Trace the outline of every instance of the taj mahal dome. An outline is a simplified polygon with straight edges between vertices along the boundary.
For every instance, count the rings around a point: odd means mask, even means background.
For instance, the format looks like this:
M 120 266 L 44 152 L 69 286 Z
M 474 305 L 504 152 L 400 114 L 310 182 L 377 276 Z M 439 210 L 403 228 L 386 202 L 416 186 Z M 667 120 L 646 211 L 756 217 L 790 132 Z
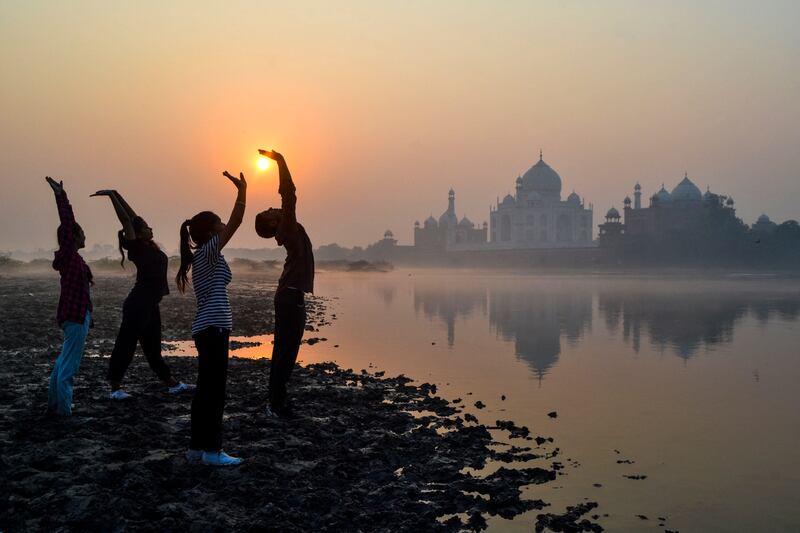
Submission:
M 422 225 L 417 221 L 414 226 L 415 247 L 421 249 L 464 250 L 558 248 L 586 248 L 594 246 L 592 238 L 593 212 L 591 204 L 587 206 L 583 198 L 573 191 L 562 201 L 562 180 L 559 174 L 544 161 L 541 150 L 538 161 L 514 181 L 515 195 L 508 194 L 489 208 L 489 221 L 477 227 L 466 216 L 459 220 L 455 207 L 455 192 L 452 188 L 448 194 L 448 207 L 437 220 L 431 214 Z
M 574 190 L 562 201 L 562 180 L 558 173 L 544 161 L 540 150 L 540 159 L 521 176 L 517 177 L 515 184 L 515 195 L 509 194 L 490 208 L 490 246 L 498 248 L 542 248 L 565 247 L 592 247 L 593 212 L 591 204 L 587 206 L 582 198 Z

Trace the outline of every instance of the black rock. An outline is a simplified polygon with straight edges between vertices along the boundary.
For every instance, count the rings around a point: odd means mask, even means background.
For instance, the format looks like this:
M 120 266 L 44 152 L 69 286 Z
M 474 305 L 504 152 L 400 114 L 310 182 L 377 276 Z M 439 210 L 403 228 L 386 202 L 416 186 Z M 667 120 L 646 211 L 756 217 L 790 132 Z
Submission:
M 579 520 L 581 516 L 589 512 L 599 505 L 595 502 L 587 502 L 572 506 L 566 507 L 566 512 L 560 515 L 551 513 L 537 515 L 535 531 L 540 533 L 546 529 L 557 532 L 575 533 L 586 532 L 600 533 L 605 530 L 599 524 L 593 523 L 586 519 Z

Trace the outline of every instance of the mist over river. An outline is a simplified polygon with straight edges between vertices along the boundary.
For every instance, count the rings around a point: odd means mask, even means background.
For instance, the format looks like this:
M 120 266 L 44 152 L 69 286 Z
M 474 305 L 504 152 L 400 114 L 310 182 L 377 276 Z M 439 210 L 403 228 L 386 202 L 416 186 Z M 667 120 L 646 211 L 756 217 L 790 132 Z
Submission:
M 587 499 L 599 501 L 603 526 L 616 531 L 668 530 L 693 531 L 793 531 L 800 528 L 800 474 L 798 382 L 800 378 L 798 319 L 800 315 L 800 280 L 765 276 L 578 274 L 565 276 L 496 272 L 398 270 L 390 273 L 320 273 L 316 293 L 326 299 L 331 324 L 305 336 L 328 339 L 300 349 L 301 363 L 333 360 L 346 368 L 379 370 L 437 384 L 440 396 L 463 399 L 468 410 L 487 420 L 510 419 L 530 427 L 534 433 L 553 437 L 561 449 L 565 467 L 556 483 L 529 489 L 531 495 L 552 503 L 551 513 Z M 490 520 L 490 530 L 530 531 L 531 515 L 511 521 Z M 263 345 L 234 351 L 235 355 L 256 357 L 269 355 L 269 336 Z M 487 406 L 479 410 L 473 404 L 480 399 Z

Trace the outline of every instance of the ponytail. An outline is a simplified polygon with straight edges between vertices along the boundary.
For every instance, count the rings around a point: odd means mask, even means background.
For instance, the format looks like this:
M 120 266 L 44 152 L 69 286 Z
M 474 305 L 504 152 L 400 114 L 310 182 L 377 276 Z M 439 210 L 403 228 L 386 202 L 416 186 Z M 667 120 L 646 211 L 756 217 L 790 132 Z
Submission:
M 189 228 L 191 224 L 191 220 L 186 219 L 180 227 L 180 253 L 181 263 L 176 278 L 176 283 L 178 288 L 181 293 L 185 293 L 185 287 L 188 280 L 188 272 L 191 266 L 192 258 L 193 254 L 189 243 L 190 233 Z
M 176 283 L 178 288 L 181 293 L 185 293 L 185 288 L 188 281 L 188 273 L 192 263 L 193 255 L 192 249 L 205 244 L 212 236 L 216 226 L 220 223 L 220 219 L 215 213 L 208 211 L 204 211 L 195 215 L 192 219 L 188 219 L 184 221 L 180 228 L 180 251 L 181 263 L 176 278 Z

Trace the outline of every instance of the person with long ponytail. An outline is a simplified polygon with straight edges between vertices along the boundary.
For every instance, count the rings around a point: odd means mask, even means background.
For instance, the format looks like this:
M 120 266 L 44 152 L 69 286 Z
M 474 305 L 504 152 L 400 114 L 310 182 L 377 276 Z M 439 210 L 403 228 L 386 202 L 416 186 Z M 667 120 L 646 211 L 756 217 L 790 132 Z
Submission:
M 191 438 L 186 457 L 190 463 L 200 463 L 213 466 L 228 466 L 241 464 L 242 459 L 226 454 L 222 449 L 222 421 L 225 401 L 230 331 L 232 327 L 232 317 L 227 287 L 232 278 L 230 269 L 221 251 L 235 233 L 242 221 L 246 203 L 246 181 L 242 172 L 237 179 L 226 171 L 222 173 L 236 186 L 238 194 L 227 224 L 222 223 L 220 218 L 213 212 L 203 211 L 182 223 L 180 229 L 180 242 L 181 264 L 175 280 L 179 290 L 184 292 L 188 283 L 190 270 L 192 287 L 196 298 L 197 310 L 192 327 L 192 334 L 198 353 L 198 371 L 197 386 L 191 408 Z
M 124 268 L 125 251 L 137 270 L 136 282 L 123 304 L 121 324 L 110 359 L 107 377 L 111 389 L 109 397 L 113 400 L 124 400 L 132 397 L 120 387 L 124 375 L 134 356 L 138 341 L 150 367 L 171 394 L 194 390 L 194 386 L 176 380 L 162 356 L 161 343 L 161 318 L 159 305 L 162 298 L 169 294 L 167 278 L 168 257 L 153 240 L 153 233 L 145 219 L 138 215 L 116 190 L 101 190 L 90 196 L 108 196 L 123 229 L 118 232 L 119 247 L 122 258 L 121 263 Z

